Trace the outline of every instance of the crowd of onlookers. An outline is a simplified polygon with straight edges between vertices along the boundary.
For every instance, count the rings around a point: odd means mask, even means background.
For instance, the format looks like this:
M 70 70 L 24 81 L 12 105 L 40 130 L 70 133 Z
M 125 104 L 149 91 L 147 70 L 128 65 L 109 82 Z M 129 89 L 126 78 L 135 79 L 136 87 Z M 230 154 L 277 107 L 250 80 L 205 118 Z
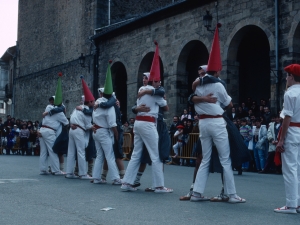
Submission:
M 277 142 L 277 136 L 283 120 L 280 117 L 280 112 L 276 114 L 272 114 L 270 110 L 269 102 L 261 98 L 259 105 L 249 97 L 246 102 L 243 102 L 239 105 L 232 108 L 226 113 L 229 119 L 235 124 L 241 135 L 253 159 L 251 162 L 244 163 L 240 168 L 236 168 L 241 175 L 243 171 L 250 171 L 262 173 L 268 173 L 270 172 L 280 174 L 282 169 L 274 164 L 275 149 Z M 173 122 L 170 126 L 169 130 L 171 138 L 173 138 L 175 133 L 178 129 L 179 124 L 183 126 L 183 135 L 187 135 L 190 133 L 199 133 L 198 123 L 199 121 L 197 113 L 193 111 L 191 105 L 188 109 L 184 109 L 182 115 L 173 117 Z M 190 165 L 189 160 L 187 160 L 185 165 Z M 182 136 L 180 142 L 186 139 Z M 179 138 L 176 134 L 175 138 Z
M 2 118 L 0 118 L 0 139 L 1 141 L 0 145 L 1 149 L 5 148 L 6 152 L 5 151 L 6 155 L 10 155 L 11 153 L 16 154 L 28 155 L 28 156 L 33 154 L 33 148 L 39 147 L 39 140 L 37 136 L 37 131 L 39 128 L 39 121 L 31 122 L 33 121 L 25 121 L 18 119 L 13 118 L 8 114 L 6 119 L 3 123 Z

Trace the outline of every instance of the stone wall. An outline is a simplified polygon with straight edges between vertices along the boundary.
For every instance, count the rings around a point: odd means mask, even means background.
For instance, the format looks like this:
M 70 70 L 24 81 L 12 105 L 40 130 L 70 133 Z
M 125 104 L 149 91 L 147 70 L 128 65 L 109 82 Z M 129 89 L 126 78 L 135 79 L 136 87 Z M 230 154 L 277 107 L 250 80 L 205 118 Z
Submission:
M 153 40 L 158 40 L 160 47 L 160 54 L 164 68 L 164 81 L 167 92 L 167 97 L 171 106 L 170 111 L 170 115 L 180 114 L 183 108 L 175 83 L 181 79 L 182 74 L 178 74 L 178 60 L 181 52 L 185 45 L 191 41 L 198 40 L 205 44 L 207 49 L 211 49 L 211 42 L 214 35 L 207 31 L 203 25 L 202 18 L 208 8 L 212 14 L 213 18 L 213 24 L 216 24 L 216 11 L 214 2 L 211 3 L 202 7 L 195 8 L 191 10 L 140 28 L 130 32 L 120 34 L 105 41 L 100 46 L 102 55 L 99 60 L 100 68 L 100 83 L 104 81 L 104 76 L 106 68 L 104 63 L 110 58 L 118 57 L 119 61 L 125 65 L 128 76 L 128 112 L 130 112 L 131 105 L 135 102 L 137 89 L 136 88 L 137 76 L 141 76 L 138 69 L 143 58 L 147 53 L 154 51 L 154 47 Z M 248 0 L 238 1 L 223 0 L 225 1 L 219 1 L 218 10 L 219 22 L 223 24 L 219 32 L 223 65 L 222 79 L 231 80 L 227 90 L 237 104 L 238 102 L 238 81 L 238 62 L 229 60 L 236 57 L 238 46 L 243 36 L 247 35 L 247 30 L 239 32 L 243 27 L 251 25 L 257 27 L 263 31 L 268 41 L 270 50 L 270 67 L 274 70 L 275 33 L 274 4 L 274 0 L 260 1 L 252 1 Z M 295 0 L 281 1 L 280 12 L 280 70 L 291 60 L 295 60 L 295 57 L 287 50 L 292 47 L 295 40 L 299 40 L 299 35 L 295 35 L 291 30 L 291 25 L 295 26 L 295 30 L 299 29 L 300 4 Z M 272 105 L 275 101 L 275 89 L 274 78 L 270 71 L 270 86 L 272 101 Z

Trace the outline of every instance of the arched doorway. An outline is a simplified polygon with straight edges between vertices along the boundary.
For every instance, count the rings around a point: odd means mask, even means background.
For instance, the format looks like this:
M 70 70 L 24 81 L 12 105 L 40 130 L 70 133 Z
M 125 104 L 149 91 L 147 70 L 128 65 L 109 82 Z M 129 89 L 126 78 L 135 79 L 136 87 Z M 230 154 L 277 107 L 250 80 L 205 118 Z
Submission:
M 198 77 L 198 67 L 201 65 L 206 65 L 208 61 L 209 55 L 208 51 L 206 47 L 202 42 L 197 40 L 194 40 L 187 43 L 183 48 L 179 56 L 177 66 L 177 77 L 176 86 L 178 98 L 178 111 L 181 113 L 183 109 L 189 106 L 187 100 L 188 96 L 192 93 L 192 84 L 194 80 Z
M 139 67 L 137 81 L 137 90 L 139 90 L 139 89 L 143 84 L 142 79 L 143 81 L 143 73 L 146 72 L 150 72 L 154 55 L 154 52 L 150 52 L 146 54 L 142 60 Z M 164 73 L 163 64 L 160 57 L 160 69 L 161 81 L 161 85 L 164 86 Z
M 114 87 L 113 88 L 115 92 L 116 96 L 120 102 L 120 109 L 122 113 L 122 123 L 124 123 L 127 119 L 127 73 L 124 64 L 120 62 L 117 62 L 113 64 L 111 68 L 113 84 Z
M 227 61 L 228 59 L 227 72 L 227 77 L 231 85 L 228 88 L 229 93 L 232 95 L 234 103 L 246 102 L 248 97 L 259 103 L 261 99 L 269 100 L 271 93 L 270 66 L 270 47 L 268 38 L 265 33 L 260 27 L 253 25 L 247 25 L 239 30 L 232 39 L 228 52 Z

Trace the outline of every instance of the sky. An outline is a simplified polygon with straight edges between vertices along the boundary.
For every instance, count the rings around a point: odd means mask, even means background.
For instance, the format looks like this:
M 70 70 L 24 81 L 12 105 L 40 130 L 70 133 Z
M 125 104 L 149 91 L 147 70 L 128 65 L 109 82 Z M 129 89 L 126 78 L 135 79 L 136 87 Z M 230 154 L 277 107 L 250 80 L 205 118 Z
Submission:
M 0 0 L 0 57 L 2 57 L 6 50 L 10 47 L 16 45 L 17 37 L 17 33 L 18 13 L 18 0 Z

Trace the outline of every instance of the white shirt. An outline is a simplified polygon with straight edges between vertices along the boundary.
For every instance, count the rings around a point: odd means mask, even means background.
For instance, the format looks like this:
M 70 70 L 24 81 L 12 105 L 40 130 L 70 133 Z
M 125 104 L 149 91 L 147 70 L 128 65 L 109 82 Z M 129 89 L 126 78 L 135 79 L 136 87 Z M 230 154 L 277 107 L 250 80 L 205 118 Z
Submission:
M 114 107 L 111 107 L 106 109 L 98 107 L 93 113 L 93 115 L 92 113 L 93 121 L 95 124 L 104 128 L 110 128 L 115 127 L 117 126 L 116 121 L 116 116 Z M 95 104 L 99 104 L 102 102 L 107 102 L 107 99 L 103 97 L 102 98 L 98 98 L 95 103 Z
M 78 110 L 74 109 L 71 115 L 70 119 L 70 123 L 72 124 L 76 124 L 80 126 L 81 127 L 86 130 L 91 128 L 92 126 L 92 122 L 91 124 L 92 117 L 84 114 L 81 110 Z M 81 105 L 82 108 L 84 108 L 88 109 L 89 108 L 85 105 Z
M 61 123 L 68 126 L 69 122 L 66 117 L 64 113 L 62 112 L 55 114 L 51 116 L 47 115 L 45 116 L 43 120 L 42 125 L 48 126 L 56 130 L 56 131 L 60 128 L 61 124 Z
M 156 118 L 158 117 L 159 107 L 163 107 L 167 105 L 167 101 L 162 97 L 158 96 L 153 96 L 146 94 L 147 95 L 143 95 L 141 98 L 137 99 L 137 106 L 144 104 L 151 109 L 150 110 L 149 112 L 138 112 L 138 114 L 136 115 L 143 116 L 151 116 Z M 143 86 L 139 89 L 139 93 L 142 90 L 154 89 L 154 87 L 152 86 L 146 85 L 148 86 Z
M 209 103 L 205 102 L 197 103 L 195 104 L 195 108 L 196 112 L 200 115 L 204 115 L 203 114 L 216 116 L 217 115 L 222 115 L 224 111 L 221 106 L 227 106 L 231 103 L 231 98 L 227 93 L 224 87 L 221 83 L 213 83 L 209 84 L 206 84 L 201 86 L 197 85 L 195 92 L 196 95 L 202 97 L 207 95 L 211 93 L 214 95 L 212 96 L 217 98 L 217 102 L 215 103 Z
M 284 95 L 284 104 L 282 112 L 282 117 L 289 116 L 291 117 L 291 122 L 300 123 L 300 86 L 299 84 L 295 84 L 288 88 L 288 89 Z M 300 128 L 298 127 L 292 127 L 290 126 L 287 131 L 287 135 L 285 141 L 285 142 L 292 143 L 300 143 Z
M 177 130 L 174 135 L 174 136 L 179 135 L 177 136 L 178 140 L 182 140 L 183 136 L 183 134 L 178 135 L 179 133 L 179 131 Z

